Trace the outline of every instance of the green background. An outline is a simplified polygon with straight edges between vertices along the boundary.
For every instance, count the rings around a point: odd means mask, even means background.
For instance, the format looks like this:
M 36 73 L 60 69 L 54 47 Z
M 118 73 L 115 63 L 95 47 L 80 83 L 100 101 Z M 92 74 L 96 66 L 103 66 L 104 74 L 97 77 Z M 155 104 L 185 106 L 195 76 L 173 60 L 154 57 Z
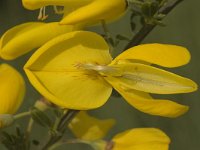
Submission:
M 164 95 L 163 97 L 174 100 L 180 103 L 185 104 L 190 106 L 190 109 L 188 113 L 176 119 L 171 119 L 147 115 L 134 109 L 121 98 L 112 97 L 104 106 L 98 109 L 90 111 L 90 114 L 100 118 L 116 118 L 117 123 L 106 138 L 110 138 L 117 133 L 131 128 L 144 127 L 156 127 L 161 129 L 168 134 L 172 141 L 170 146 L 170 150 L 200 150 L 200 98 L 199 91 L 193 93 L 176 95 Z M 200 1 L 196 0 L 186 0 L 178 6 L 165 18 L 164 23 L 168 25 L 165 27 L 156 27 L 142 43 L 166 43 L 180 45 L 188 48 L 191 52 L 192 58 L 189 64 L 180 68 L 170 69 L 169 70 L 192 79 L 198 83 L 200 83 L 200 71 L 199 67 L 200 63 L 200 15 Z M 21 23 L 32 21 L 36 21 L 38 11 L 28 11 L 23 8 L 21 4 L 21 0 L 0 0 L 0 35 L 10 28 Z M 25 101 L 19 112 L 27 110 L 29 106 L 33 105 L 34 101 L 41 96 L 32 88 L 22 70 L 23 65 L 29 57 L 31 55 L 29 54 L 14 61 L 5 62 L 13 65 L 21 71 L 26 79 L 27 83 L 27 92 Z M 112 34 L 113 35 L 122 34 L 128 37 L 134 36 L 132 32 L 131 32 L 128 20 L 129 16 L 128 14 L 120 20 L 107 26 Z M 46 138 L 48 136 L 45 129 L 35 124 L 33 138 L 38 138 L 39 141 L 42 137 Z M 91 148 L 86 145 L 70 145 L 57 148 L 59 149 L 80 150 L 78 149 L 88 150 Z M 23 127 L 27 125 L 27 118 L 16 123 Z M 101 27 L 95 27 L 88 29 L 102 33 Z M 122 49 L 126 45 L 125 41 L 118 46 L 118 50 Z M 50 13 L 50 17 L 47 21 L 55 20 L 55 15 Z M 0 145 L 0 150 L 4 150 L 4 148 Z M 14 129 L 10 128 L 6 130 L 12 131 Z M 2 62 L 6 61 L 0 60 Z

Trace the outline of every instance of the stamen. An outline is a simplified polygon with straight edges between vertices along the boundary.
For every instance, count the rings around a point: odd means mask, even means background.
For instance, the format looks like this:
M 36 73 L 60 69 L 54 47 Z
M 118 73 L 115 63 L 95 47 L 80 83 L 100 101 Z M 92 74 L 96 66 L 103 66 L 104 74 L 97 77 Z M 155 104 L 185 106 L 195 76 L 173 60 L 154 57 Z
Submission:
M 62 8 L 59 7 L 61 6 L 53 6 L 55 14 L 63 14 L 64 13 L 64 9 Z
M 42 21 L 48 18 L 48 15 L 46 15 L 46 7 L 44 7 L 40 8 L 40 9 L 38 17 L 38 20 L 42 20 Z
M 95 64 L 88 63 L 86 64 L 77 64 L 76 66 L 77 68 L 81 68 L 83 69 L 96 71 L 101 74 L 104 75 L 119 76 L 121 76 L 121 72 L 118 68 L 110 66 L 97 65 Z

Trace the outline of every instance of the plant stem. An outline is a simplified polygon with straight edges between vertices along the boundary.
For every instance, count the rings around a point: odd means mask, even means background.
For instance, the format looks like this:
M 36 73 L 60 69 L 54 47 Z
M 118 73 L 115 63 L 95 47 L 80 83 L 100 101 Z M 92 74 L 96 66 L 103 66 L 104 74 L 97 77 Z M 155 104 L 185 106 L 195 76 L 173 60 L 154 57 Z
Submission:
M 103 29 L 105 36 L 105 38 L 109 45 L 111 55 L 114 49 L 111 43 L 110 44 L 110 39 L 111 41 L 112 37 L 107 27 L 105 20 L 101 20 L 102 29 Z
M 32 113 L 29 111 L 25 112 L 23 112 L 16 115 L 14 117 L 15 120 L 25 117 L 30 115 Z
M 145 24 L 139 31 L 131 40 L 127 45 L 124 50 L 127 50 L 129 48 L 140 44 L 144 39 L 157 25 Z M 181 2 L 184 0 L 176 0 L 172 2 L 169 2 L 162 7 L 160 8 L 159 12 L 160 14 L 164 14 L 166 15 Z
M 28 139 L 32 129 L 34 121 L 31 117 L 28 123 L 28 125 L 26 131 L 26 138 Z
M 59 123 L 56 123 L 56 127 L 53 128 L 56 128 L 56 133 L 57 131 L 58 135 L 51 135 L 51 136 L 48 141 L 42 148 L 41 150 L 47 150 L 52 146 L 55 144 L 62 138 L 67 127 L 67 126 L 74 117 L 79 111 L 77 110 L 68 110 L 67 113 L 62 116 L 62 119 L 61 117 Z

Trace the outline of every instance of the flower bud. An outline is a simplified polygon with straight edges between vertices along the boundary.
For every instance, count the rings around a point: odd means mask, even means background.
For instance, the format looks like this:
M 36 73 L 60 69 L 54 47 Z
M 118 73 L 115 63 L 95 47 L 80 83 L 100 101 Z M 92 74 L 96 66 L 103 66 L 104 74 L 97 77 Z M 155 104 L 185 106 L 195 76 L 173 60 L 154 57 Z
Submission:
M 25 92 L 25 84 L 23 78 L 20 74 L 20 73 L 15 70 L 14 68 L 7 64 L 1 64 L 0 67 L 0 95 L 1 99 L 0 104 L 1 105 L 0 110 L 0 114 L 13 114 L 17 111 L 21 104 L 24 98 Z
M 0 114 L 0 128 L 6 127 L 10 125 L 14 122 L 14 117 L 12 115 L 8 114 Z

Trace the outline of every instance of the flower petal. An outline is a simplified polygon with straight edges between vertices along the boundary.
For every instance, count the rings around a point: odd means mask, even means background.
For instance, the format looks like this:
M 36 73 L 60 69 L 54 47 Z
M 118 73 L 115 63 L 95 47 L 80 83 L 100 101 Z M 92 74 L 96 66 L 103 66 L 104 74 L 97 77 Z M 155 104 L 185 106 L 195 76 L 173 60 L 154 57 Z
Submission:
M 60 6 L 64 6 L 66 5 L 71 7 L 76 6 L 81 6 L 87 4 L 92 1 L 94 0 L 22 0 L 23 6 L 28 9 L 33 10 L 38 9 L 45 6 L 53 5 Z
M 126 1 L 124 0 L 111 0 L 107 1 L 103 0 L 95 0 L 89 4 L 79 8 L 75 10 L 68 14 L 65 14 L 65 17 L 61 20 L 60 24 L 66 24 L 71 25 L 84 22 L 92 22 L 104 20 L 112 20 L 120 16 L 125 12 L 126 6 Z M 93 13 L 90 13 L 91 12 Z
M 128 103 L 137 109 L 145 113 L 147 113 L 153 115 L 168 117 L 173 118 L 177 117 L 187 112 L 188 110 L 188 106 L 181 105 L 174 102 L 168 100 L 152 99 L 150 95 L 144 92 L 138 91 L 136 90 L 123 88 L 123 87 L 118 85 L 114 77 L 108 77 L 106 79 L 124 98 Z
M 62 35 L 48 42 L 35 53 L 33 55 L 24 67 L 30 81 L 37 90 L 48 99 L 54 103 L 60 106 L 73 109 L 88 109 L 95 108 L 99 107 L 105 103 L 111 94 L 112 88 L 103 78 L 96 74 L 92 72 L 88 72 L 81 69 L 77 68 L 77 65 L 81 63 L 107 64 L 111 62 L 111 57 L 109 53 L 108 46 L 102 37 L 96 34 L 91 32 L 81 31 L 77 31 Z
M 170 140 L 168 136 L 160 130 L 159 129 L 151 128 L 138 128 L 134 129 L 131 129 L 124 132 L 118 134 L 113 138 L 114 146 L 113 150 L 125 150 L 123 149 L 130 150 L 168 150 L 169 148 L 169 146 Z
M 163 44 L 145 44 L 137 46 L 136 46 L 129 49 L 124 52 L 115 58 L 113 62 L 111 63 L 113 64 L 117 63 L 117 61 L 125 59 L 129 59 L 140 60 L 145 61 L 150 63 L 155 64 L 162 66 L 171 68 L 172 67 L 176 67 L 184 65 L 188 63 L 190 59 L 190 55 L 189 51 L 185 48 L 180 46 Z
M 28 23 L 22 24 L 14 27 L 6 32 L 1 38 L 0 43 L 0 54 L 1 58 L 5 59 L 10 60 L 14 59 L 34 49 L 39 47 L 46 42 L 55 37 L 61 34 L 73 31 L 75 27 L 73 26 L 61 26 L 56 22 L 50 23 L 30 22 Z
M 0 106 L 1 104 L 0 110 L 0 114 L 13 114 L 17 111 L 21 104 L 24 98 L 25 92 L 25 83 L 22 76 L 21 76 L 19 72 L 18 72 L 12 67 L 6 64 L 1 64 L 0 67 L 0 99 L 1 97 Z
M 133 89 L 145 92 L 159 94 L 164 94 L 185 93 L 192 92 L 198 89 L 196 83 L 191 80 L 177 75 L 151 66 L 137 63 L 125 63 L 127 64 L 111 65 L 111 66 L 115 67 L 121 70 L 122 70 L 122 74 L 116 77 L 115 78 L 115 82 L 127 88 Z
M 89 115 L 84 111 L 81 111 L 78 115 L 74 116 L 76 117 L 70 122 L 69 127 L 73 133 L 74 133 L 76 137 L 81 139 L 91 141 L 103 139 L 106 135 L 108 131 L 112 128 L 115 123 L 115 121 L 114 119 L 110 119 L 102 120 L 96 118 Z

